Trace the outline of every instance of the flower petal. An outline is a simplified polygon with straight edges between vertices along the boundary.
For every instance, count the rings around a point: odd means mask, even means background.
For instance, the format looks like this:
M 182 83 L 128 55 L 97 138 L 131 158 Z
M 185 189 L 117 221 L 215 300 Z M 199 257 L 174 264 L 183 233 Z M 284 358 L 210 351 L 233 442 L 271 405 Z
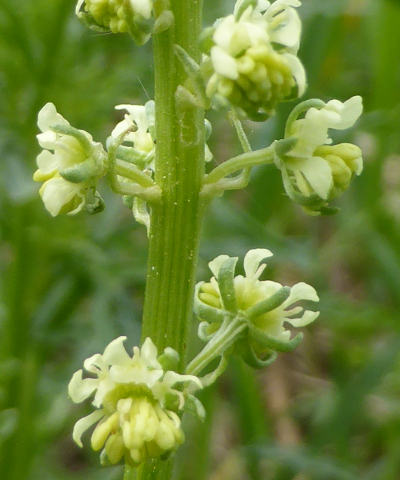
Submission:
M 83 370 L 79 370 L 75 372 L 69 383 L 68 388 L 68 393 L 74 403 L 81 403 L 91 395 L 97 388 L 99 382 L 98 379 L 89 378 L 85 379 L 82 378 Z
M 50 129 L 55 125 L 69 125 L 69 123 L 63 116 L 58 113 L 54 104 L 49 102 L 39 111 L 38 118 L 38 126 L 41 131 L 44 132 Z
M 355 96 L 343 103 L 337 100 L 332 100 L 326 104 L 326 110 L 332 110 L 338 113 L 340 117 L 339 121 L 332 125 L 333 128 L 343 130 L 352 127 L 361 115 L 363 110 L 362 96 Z
M 302 63 L 297 56 L 290 53 L 284 53 L 283 55 L 289 64 L 291 71 L 296 83 L 298 90 L 298 97 L 300 97 L 305 93 L 307 86 L 306 72 Z
M 149 19 L 151 16 L 152 11 L 153 7 L 153 2 L 150 0 L 130 0 L 131 6 L 134 13 L 134 14 L 138 14 L 145 18 L 145 19 Z
M 77 421 L 74 427 L 72 436 L 74 441 L 76 442 L 79 447 L 83 447 L 82 443 L 81 438 L 85 431 L 89 429 L 92 425 L 99 421 L 104 415 L 104 410 L 97 410 L 86 416 Z
M 224 77 L 232 80 L 236 80 L 239 76 L 238 71 L 237 64 L 234 58 L 232 57 L 221 48 L 214 45 L 211 50 L 211 58 L 215 72 Z
M 36 136 L 39 144 L 42 148 L 50 150 L 54 150 L 56 148 L 57 142 L 57 134 L 50 130 L 48 130 L 43 133 L 39 134 Z
M 161 366 L 158 361 L 157 359 L 158 353 L 157 349 L 152 340 L 150 337 L 147 337 L 143 343 L 142 347 L 141 348 L 141 357 L 147 366 L 158 369 L 162 367 Z
M 197 387 L 200 389 L 204 388 L 199 378 L 193 375 L 182 375 L 177 373 L 173 371 L 169 371 L 165 373 L 162 381 L 166 386 L 171 387 L 179 383 L 190 384 Z
M 105 349 L 102 358 L 104 362 L 108 365 L 125 364 L 131 360 L 130 356 L 127 353 L 123 344 L 127 337 L 125 336 L 120 336 L 112 341 Z
M 85 360 L 84 363 L 84 367 L 86 371 L 93 373 L 98 375 L 100 373 L 106 369 L 106 366 L 104 362 L 101 354 L 95 354 Z
M 294 319 L 286 318 L 286 322 L 290 323 L 293 327 L 299 328 L 307 326 L 318 318 L 320 312 L 317 312 L 306 310 L 303 315 L 299 318 Z
M 78 0 L 77 5 L 76 3 L 75 14 L 79 16 L 80 15 L 78 15 L 85 1 L 86 0 Z
M 315 289 L 311 286 L 303 282 L 301 282 L 294 285 L 291 289 L 290 295 L 286 301 L 284 306 L 288 306 L 298 301 L 303 300 L 318 302 L 319 298 L 317 293 Z
M 209 263 L 208 265 L 211 271 L 216 278 L 218 277 L 219 271 L 221 267 L 225 262 L 227 260 L 230 258 L 228 255 L 220 255 L 210 262 Z
M 297 53 L 299 48 L 302 26 L 300 18 L 296 10 L 287 5 L 290 3 L 286 1 L 284 2 L 275 2 L 270 8 L 267 13 L 267 17 L 273 21 L 273 16 L 277 14 L 279 10 L 285 9 L 280 14 L 280 21 L 277 26 L 275 21 L 274 23 L 274 27 L 270 34 L 271 34 L 271 40 L 276 43 L 286 46 L 291 53 Z M 275 7 L 279 5 L 279 9 Z
M 263 270 L 265 269 L 266 265 L 259 266 L 261 262 L 270 257 L 274 255 L 270 250 L 264 249 L 254 249 L 249 251 L 248 251 L 244 258 L 244 269 L 247 277 L 252 277 L 259 278 Z
M 327 199 L 333 183 L 332 172 L 328 162 L 324 159 L 320 157 L 312 157 L 305 159 L 299 159 L 297 166 L 298 170 L 302 172 L 314 191 L 323 199 Z
M 39 192 L 46 208 L 52 216 L 57 216 L 61 211 L 65 205 L 72 201 L 75 196 L 80 196 L 82 186 L 78 184 L 73 184 L 61 178 L 52 178 L 43 184 Z M 74 213 L 82 208 L 84 201 L 83 199 L 76 210 L 74 210 Z

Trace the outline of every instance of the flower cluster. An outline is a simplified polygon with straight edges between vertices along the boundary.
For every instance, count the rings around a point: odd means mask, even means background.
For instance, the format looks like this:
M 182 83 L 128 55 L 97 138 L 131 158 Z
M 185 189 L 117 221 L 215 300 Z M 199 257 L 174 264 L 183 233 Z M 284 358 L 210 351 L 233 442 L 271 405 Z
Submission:
M 218 20 L 209 32 L 210 38 L 205 42 L 207 49 L 203 69 L 207 79 L 206 93 L 210 97 L 214 97 L 221 103 L 228 103 L 238 108 L 254 120 L 263 119 L 274 113 L 274 109 L 279 102 L 299 97 L 304 93 L 306 86 L 305 70 L 297 56 L 300 41 L 301 23 L 295 8 L 302 4 L 297 0 L 277 0 L 272 4 L 264 0 L 238 0 L 233 14 Z
M 134 346 L 132 358 L 126 351 L 123 345 L 126 337 L 119 337 L 111 342 L 106 348 L 103 354 L 97 354 L 84 361 L 84 367 L 93 377 L 82 378 L 82 370 L 76 371 L 69 384 L 69 395 L 74 402 L 79 403 L 94 395 L 92 403 L 96 410 L 76 423 L 73 433 L 73 437 L 77 444 L 82 447 L 82 434 L 93 425 L 97 424 L 91 436 L 91 445 L 94 451 L 101 451 L 101 462 L 115 464 L 123 459 L 133 465 L 140 464 L 147 459 L 167 455 L 178 447 L 184 440 L 179 414 L 186 407 L 194 408 L 200 417 L 204 414 L 202 406 L 192 393 L 203 386 L 196 376 L 179 374 L 167 368 L 177 364 L 178 355 L 172 348 L 166 348 L 162 356 L 158 356 L 156 348 L 150 338 L 146 339 L 141 348 Z
M 51 103 L 47 103 L 40 111 L 38 117 L 38 126 L 42 133 L 37 136 L 39 144 L 44 150 L 37 157 L 38 168 L 33 177 L 35 181 L 44 182 L 40 190 L 40 194 L 47 210 L 54 216 L 64 213 L 72 215 L 77 213 L 85 207 L 90 213 L 94 213 L 102 209 L 103 204 L 100 196 L 96 190 L 97 181 L 104 173 L 106 154 L 101 144 L 93 141 L 90 134 L 82 130 L 78 130 L 71 126 L 56 110 L 55 106 Z
M 261 282 L 260 277 L 266 266 L 262 262 L 273 254 L 269 250 L 261 249 L 255 249 L 248 252 L 244 259 L 245 276 L 240 275 L 234 276 L 235 269 L 238 258 L 221 255 L 208 264 L 214 276 L 209 282 L 197 284 L 195 300 L 195 310 L 201 322 L 199 326 L 199 336 L 205 341 L 212 341 L 214 337 L 219 336 L 223 325 L 227 327 L 234 321 L 238 321 L 244 325 L 241 335 L 241 339 L 236 345 L 240 352 L 249 363 L 255 366 L 261 366 L 275 356 L 275 351 L 289 351 L 296 347 L 301 340 L 301 334 L 291 339 L 291 332 L 286 328 L 285 323 L 297 328 L 307 326 L 318 317 L 319 312 L 307 310 L 296 304 L 300 301 L 308 301 L 317 302 L 319 298 L 314 288 L 304 283 L 299 283 L 291 287 L 284 287 L 279 283 L 267 280 Z
M 290 198 L 299 203 L 310 213 L 329 213 L 328 202 L 335 198 L 348 188 L 351 180 L 356 175 L 360 175 L 363 168 L 362 152 L 358 146 L 346 143 L 332 145 L 332 140 L 329 136 L 329 129 L 343 130 L 352 127 L 361 115 L 363 109 L 361 97 L 355 96 L 343 103 L 337 100 L 333 100 L 326 103 L 318 100 L 307 101 L 297 106 L 289 117 L 286 129 L 285 138 L 294 140 L 294 147 L 283 155 L 277 154 L 275 163 L 282 173 L 285 189 Z M 304 113 L 304 118 L 298 117 Z
M 172 15 L 170 11 L 162 8 L 165 1 L 161 0 L 79 0 L 76 6 L 76 13 L 79 18 L 91 28 L 98 31 L 106 31 L 114 33 L 129 33 L 139 45 L 146 43 L 153 32 L 158 29 L 160 31 L 169 27 L 172 22 Z M 159 5 L 159 9 L 162 13 L 157 20 L 154 15 L 154 6 L 157 1 Z

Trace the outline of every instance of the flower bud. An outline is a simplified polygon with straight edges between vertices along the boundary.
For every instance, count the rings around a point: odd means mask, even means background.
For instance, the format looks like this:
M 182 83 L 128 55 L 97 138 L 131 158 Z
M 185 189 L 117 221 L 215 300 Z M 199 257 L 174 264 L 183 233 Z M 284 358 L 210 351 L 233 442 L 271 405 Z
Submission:
M 294 141 L 293 146 L 290 150 L 283 153 L 279 151 L 279 141 L 275 150 L 275 163 L 281 171 L 286 192 L 291 199 L 302 205 L 307 212 L 312 214 L 331 213 L 328 202 L 340 195 L 348 188 L 354 175 L 360 175 L 363 169 L 362 152 L 358 146 L 346 143 L 334 145 L 328 135 L 329 129 L 343 130 L 353 126 L 362 113 L 362 97 L 356 96 L 343 103 L 336 100 L 327 103 L 317 100 L 311 100 L 297 106 L 289 117 L 286 128 L 285 139 Z M 304 117 L 298 117 L 304 113 Z
M 137 43 L 141 45 L 147 42 L 154 30 L 161 31 L 169 27 L 174 19 L 170 11 L 164 10 L 158 18 L 158 23 L 154 16 L 154 0 L 79 0 L 76 7 L 76 13 L 79 18 L 91 28 L 102 31 L 110 31 L 113 33 L 129 33 Z
M 198 406 L 199 414 L 203 412 L 201 404 L 191 393 L 203 386 L 196 376 L 178 374 L 173 371 L 164 370 L 163 365 L 176 363 L 178 354 L 172 348 L 167 348 L 161 356 L 157 357 L 157 349 L 148 337 L 141 348 L 134 347 L 132 358 L 122 345 L 126 337 L 119 337 L 109 344 L 102 355 L 97 354 L 84 361 L 84 368 L 93 376 L 89 378 L 82 378 L 82 369 L 74 374 L 69 385 L 69 395 L 74 402 L 79 403 L 95 394 L 92 403 L 96 410 L 86 417 L 79 420 L 74 427 L 73 438 L 78 445 L 82 446 L 81 437 L 87 429 L 96 424 L 91 437 L 92 450 L 101 451 L 101 462 L 115 464 L 125 458 L 131 465 L 137 465 L 150 458 L 164 456 L 175 450 L 184 440 L 179 413 L 183 411 L 186 403 Z
M 264 119 L 273 114 L 276 106 L 280 102 L 298 97 L 304 93 L 306 85 L 304 69 L 297 56 L 301 31 L 301 24 L 297 13 L 293 7 L 301 4 L 296 0 L 283 2 L 279 0 L 270 5 L 269 2 L 240 1 L 236 5 L 234 14 L 218 20 L 212 30 L 207 30 L 207 40 L 202 43 L 207 46 L 207 53 L 202 68 L 207 80 L 206 92 L 209 97 L 213 97 L 220 103 L 230 104 L 243 112 L 250 118 L 255 120 Z

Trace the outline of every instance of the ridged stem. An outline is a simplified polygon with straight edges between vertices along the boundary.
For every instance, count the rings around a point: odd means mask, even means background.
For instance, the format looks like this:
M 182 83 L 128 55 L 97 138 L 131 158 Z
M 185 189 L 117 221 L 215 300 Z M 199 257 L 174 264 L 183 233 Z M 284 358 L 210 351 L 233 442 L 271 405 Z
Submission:
M 199 240 L 204 207 L 199 195 L 204 174 L 204 110 L 188 105 L 183 106 L 176 98 L 177 86 L 185 84 L 186 76 L 174 53 L 174 45 L 178 44 L 198 61 L 200 57 L 199 40 L 202 5 L 202 0 L 171 0 L 171 8 L 175 18 L 174 26 L 165 32 L 154 36 L 155 97 L 156 107 L 156 136 L 157 142 L 155 179 L 162 192 L 161 202 L 152 206 L 147 279 L 143 319 L 142 338 L 151 337 L 159 351 L 169 346 L 177 350 L 181 358 L 180 370 L 184 370 L 189 322 L 192 318 L 192 308 Z M 151 461 L 141 466 L 136 473 L 126 473 L 125 480 L 170 480 L 172 472 L 172 461 Z

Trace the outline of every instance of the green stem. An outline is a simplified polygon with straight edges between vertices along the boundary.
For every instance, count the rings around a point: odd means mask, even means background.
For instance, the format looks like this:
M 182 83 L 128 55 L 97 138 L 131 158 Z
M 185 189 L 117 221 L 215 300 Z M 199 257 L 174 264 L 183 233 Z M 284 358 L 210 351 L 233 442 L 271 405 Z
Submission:
M 269 164 L 273 162 L 274 154 L 274 150 L 272 146 L 271 146 L 258 150 L 244 153 L 222 163 L 215 168 L 206 176 L 205 183 L 206 185 L 216 183 L 225 177 L 243 169 L 262 164 Z
M 132 164 L 130 164 L 120 160 L 116 160 L 115 167 L 115 173 L 126 178 L 131 180 L 144 187 L 150 187 L 155 186 L 155 184 L 151 177 L 140 170 L 139 168 Z
M 233 344 L 247 327 L 247 323 L 243 318 L 237 317 L 234 318 L 228 317 L 224 321 L 219 329 L 214 336 L 206 345 L 200 353 L 191 361 L 186 370 L 187 375 L 198 375 L 215 359 L 225 353 L 228 348 Z
M 199 37 L 201 26 L 202 0 L 171 0 L 171 8 L 175 19 L 174 26 L 167 31 L 154 36 L 156 127 L 157 144 L 155 166 L 155 179 L 162 192 L 161 201 L 151 207 L 148 268 L 143 319 L 142 338 L 151 337 L 160 351 L 168 345 L 177 350 L 181 357 L 180 370 L 184 371 L 187 340 L 192 314 L 193 299 L 200 232 L 204 209 L 204 204 L 200 197 L 200 191 L 204 174 L 204 111 L 197 107 L 177 105 L 175 96 L 178 86 L 184 84 L 187 77 L 175 54 L 174 45 L 181 45 L 196 61 L 200 61 Z M 147 462 L 138 469 L 137 480 L 166 480 L 171 478 L 172 463 L 160 461 Z

